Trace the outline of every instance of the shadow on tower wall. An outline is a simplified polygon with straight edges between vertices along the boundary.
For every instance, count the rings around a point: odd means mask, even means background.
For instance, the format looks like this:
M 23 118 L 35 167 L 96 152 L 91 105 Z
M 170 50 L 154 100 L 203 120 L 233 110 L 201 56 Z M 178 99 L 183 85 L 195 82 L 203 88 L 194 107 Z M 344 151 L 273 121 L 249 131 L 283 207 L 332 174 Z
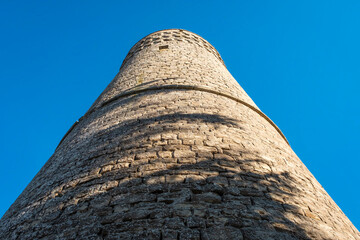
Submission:
M 32 205 L 27 205 L 19 198 L 1 221 L 17 218 L 11 223 L 3 224 L 3 236 L 16 239 L 32 238 L 43 239 L 56 237 L 60 239 L 243 239 L 251 240 L 262 239 L 307 239 L 314 238 L 323 239 L 316 231 L 310 236 L 305 233 L 305 226 L 294 221 L 295 217 L 306 221 L 301 208 L 284 200 L 295 198 L 300 190 L 289 172 L 274 173 L 263 158 L 256 152 L 247 150 L 240 144 L 234 148 L 220 140 L 209 140 L 210 132 L 225 127 L 225 131 L 231 128 L 242 129 L 241 121 L 217 114 L 209 113 L 188 113 L 181 109 L 174 113 L 169 113 L 169 108 L 157 112 L 157 116 L 144 116 L 120 122 L 112 127 L 96 132 L 87 144 L 91 145 L 92 150 L 82 152 L 83 146 L 77 147 L 71 139 L 58 149 L 63 155 L 63 160 L 49 161 L 29 185 L 23 194 Z M 122 100 L 109 107 L 109 111 L 114 107 L 134 101 L 138 101 L 137 96 Z M 193 133 L 197 138 L 190 137 L 179 138 L 179 133 Z M 256 171 L 257 165 L 270 169 L 266 172 Z M 156 106 L 156 101 L 150 104 Z

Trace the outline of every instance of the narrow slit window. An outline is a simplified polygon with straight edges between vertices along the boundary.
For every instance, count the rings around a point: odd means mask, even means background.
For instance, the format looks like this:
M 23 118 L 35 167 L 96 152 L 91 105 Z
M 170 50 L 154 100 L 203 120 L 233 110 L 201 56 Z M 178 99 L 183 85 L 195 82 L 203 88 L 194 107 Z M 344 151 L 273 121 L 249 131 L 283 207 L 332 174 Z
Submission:
M 164 50 L 169 48 L 169 46 L 167 45 L 162 45 L 164 46 L 159 46 L 159 50 Z

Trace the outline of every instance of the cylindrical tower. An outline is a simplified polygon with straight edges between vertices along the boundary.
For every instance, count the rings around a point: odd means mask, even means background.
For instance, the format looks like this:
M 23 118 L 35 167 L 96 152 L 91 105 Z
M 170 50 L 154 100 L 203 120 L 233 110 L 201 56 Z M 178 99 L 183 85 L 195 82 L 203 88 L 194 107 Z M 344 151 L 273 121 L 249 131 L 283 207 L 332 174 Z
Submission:
M 220 56 L 213 46 L 196 34 L 184 30 L 172 29 L 153 33 L 140 40 L 129 52 L 116 76 L 84 116 L 76 122 L 66 134 L 53 155 L 1 219 L 0 224 L 0 239 L 211 239 L 338 239 L 349 240 L 360 239 L 359 233 L 295 154 L 279 129 L 254 103 L 227 70 Z

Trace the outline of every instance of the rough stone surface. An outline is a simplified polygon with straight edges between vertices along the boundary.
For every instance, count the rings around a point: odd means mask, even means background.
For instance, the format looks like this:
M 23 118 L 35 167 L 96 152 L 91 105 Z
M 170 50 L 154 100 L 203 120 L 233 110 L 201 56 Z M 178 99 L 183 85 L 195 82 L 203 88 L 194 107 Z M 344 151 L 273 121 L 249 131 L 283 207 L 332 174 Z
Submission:
M 53 155 L 1 219 L 0 224 L 0 239 L 242 239 L 247 240 L 278 239 L 360 239 L 359 233 L 295 154 L 277 127 L 262 113 L 229 73 L 216 50 L 207 42 L 199 36 L 185 30 L 164 30 L 149 35 L 138 42 L 130 51 L 117 75 L 85 115 L 67 133 Z

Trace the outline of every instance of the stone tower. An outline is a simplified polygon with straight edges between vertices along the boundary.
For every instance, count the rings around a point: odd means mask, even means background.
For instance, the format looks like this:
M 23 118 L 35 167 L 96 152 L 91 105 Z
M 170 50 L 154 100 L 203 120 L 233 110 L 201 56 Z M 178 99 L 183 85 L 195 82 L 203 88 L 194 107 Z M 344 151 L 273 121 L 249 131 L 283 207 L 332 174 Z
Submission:
M 84 116 L 70 128 L 49 160 L 1 219 L 0 226 L 0 239 L 208 239 L 289 240 L 300 239 L 332 239 L 343 240 L 360 239 L 359 233 L 291 149 L 286 139 L 279 129 L 254 103 L 227 70 L 220 56 L 213 46 L 199 36 L 184 30 L 175 29 L 155 32 L 140 40 L 129 52 L 116 76 Z

